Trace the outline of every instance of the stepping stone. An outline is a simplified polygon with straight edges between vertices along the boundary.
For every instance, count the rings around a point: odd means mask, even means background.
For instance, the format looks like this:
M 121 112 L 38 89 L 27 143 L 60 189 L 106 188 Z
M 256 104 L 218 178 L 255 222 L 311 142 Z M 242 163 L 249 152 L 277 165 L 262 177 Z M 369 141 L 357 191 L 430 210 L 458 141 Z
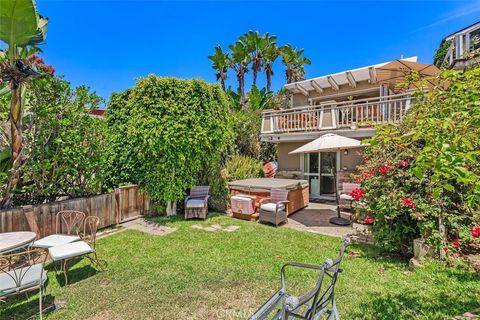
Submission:
M 227 232 L 231 232 L 235 231 L 241 227 L 233 225 L 232 225 L 230 226 L 229 226 L 223 229 L 223 230 Z
M 191 226 L 192 228 L 199 229 L 204 229 L 203 226 L 196 224 L 195 224 Z
M 137 230 L 149 234 L 154 235 L 158 235 L 162 236 L 173 232 L 177 230 L 176 228 L 166 226 L 158 224 L 154 222 L 148 221 L 143 218 L 138 219 L 129 221 L 122 224 L 125 228 Z
M 210 226 L 211 227 L 218 230 L 218 229 L 222 229 L 222 226 L 218 224 L 215 224 Z
M 210 227 L 203 228 L 203 230 L 210 232 L 213 232 L 219 230 L 215 228 L 214 228 L 210 226 Z

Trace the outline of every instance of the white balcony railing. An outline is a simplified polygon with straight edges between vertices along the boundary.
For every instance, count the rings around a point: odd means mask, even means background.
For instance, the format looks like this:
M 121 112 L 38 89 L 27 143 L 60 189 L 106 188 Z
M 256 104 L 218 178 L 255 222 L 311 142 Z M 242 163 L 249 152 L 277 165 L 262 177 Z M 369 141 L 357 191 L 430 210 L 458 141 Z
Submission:
M 369 127 L 389 122 L 397 122 L 401 121 L 409 107 L 413 98 L 408 94 L 390 95 L 389 96 L 318 105 L 312 106 L 305 106 L 282 110 L 267 110 L 262 113 L 262 134 L 328 130 Z

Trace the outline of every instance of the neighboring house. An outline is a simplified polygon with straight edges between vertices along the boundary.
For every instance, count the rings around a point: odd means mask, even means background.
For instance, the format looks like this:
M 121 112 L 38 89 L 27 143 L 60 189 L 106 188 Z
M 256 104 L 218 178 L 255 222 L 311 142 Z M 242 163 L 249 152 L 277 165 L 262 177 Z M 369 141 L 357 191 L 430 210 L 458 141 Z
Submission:
M 287 84 L 284 86 L 291 94 L 291 108 L 280 110 L 265 110 L 262 115 L 261 140 L 278 144 L 278 176 L 288 178 L 304 178 L 310 182 L 310 197 L 315 198 L 331 198 L 334 193 L 332 163 L 336 163 L 339 189 L 342 182 L 350 180 L 357 167 L 362 161 L 362 148 L 329 152 L 306 154 L 288 154 L 293 150 L 327 133 L 333 133 L 360 140 L 371 137 L 375 134 L 375 125 L 390 122 L 400 122 L 410 105 L 412 98 L 409 93 L 398 93 L 395 79 L 384 83 L 378 79 L 381 74 L 385 76 L 385 68 L 394 62 L 407 63 L 411 65 L 423 67 L 428 65 L 417 63 L 415 57 L 383 63 Z
M 477 22 L 469 26 L 453 33 L 442 39 L 440 46 L 437 50 L 434 63 L 437 67 L 445 67 L 457 69 L 463 69 L 471 65 L 480 64 L 480 22 Z
M 105 109 L 97 109 L 99 108 L 91 110 L 89 114 L 91 115 L 89 116 L 101 118 L 105 117 L 105 114 L 107 110 Z

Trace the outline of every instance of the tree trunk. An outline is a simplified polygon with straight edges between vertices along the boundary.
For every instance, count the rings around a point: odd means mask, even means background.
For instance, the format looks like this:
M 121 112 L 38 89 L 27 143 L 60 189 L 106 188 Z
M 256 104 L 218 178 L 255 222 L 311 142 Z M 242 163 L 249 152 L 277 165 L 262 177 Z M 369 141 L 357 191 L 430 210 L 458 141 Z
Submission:
M 258 70 L 254 69 L 253 72 L 253 85 L 256 86 L 257 77 L 258 73 Z
M 22 153 L 23 147 L 22 122 L 22 114 L 21 85 L 11 81 L 11 94 L 10 115 L 11 137 L 12 142 L 11 147 L 12 155 L 11 159 L 12 163 L 12 167 L 10 171 L 5 193 L 1 203 L 1 208 L 8 208 L 11 206 L 13 194 L 20 179 L 21 174 L 20 169 L 23 161 L 23 157 Z
M 271 75 L 272 77 L 271 71 L 267 71 L 266 74 L 266 86 L 267 92 L 270 92 L 271 86 Z
M 240 102 L 243 110 L 244 108 L 245 110 L 245 100 L 244 83 L 244 74 L 240 74 L 238 77 L 240 93 Z
M 222 77 L 220 81 L 221 81 L 221 86 L 224 92 L 225 90 L 225 81 Z
M 177 214 L 176 201 L 167 201 L 166 214 L 167 217 L 173 216 Z
M 439 232 L 442 244 L 440 250 L 440 256 L 441 260 L 445 260 L 446 258 L 446 252 L 444 249 L 447 243 L 446 238 L 446 228 L 444 223 L 443 208 L 440 213 L 438 218 L 439 228 Z

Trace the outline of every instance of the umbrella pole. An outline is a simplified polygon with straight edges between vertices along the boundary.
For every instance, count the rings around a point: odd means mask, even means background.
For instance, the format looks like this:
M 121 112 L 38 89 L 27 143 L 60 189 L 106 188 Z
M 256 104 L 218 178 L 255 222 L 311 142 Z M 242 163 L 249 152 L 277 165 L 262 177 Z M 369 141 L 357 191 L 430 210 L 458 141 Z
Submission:
M 328 221 L 331 223 L 337 225 L 341 225 L 343 226 L 350 225 L 350 220 L 342 217 L 341 216 L 339 201 L 338 187 L 337 184 L 337 171 L 336 166 L 333 166 L 334 170 L 333 171 L 334 186 L 335 190 L 336 204 L 337 217 L 333 217 Z

